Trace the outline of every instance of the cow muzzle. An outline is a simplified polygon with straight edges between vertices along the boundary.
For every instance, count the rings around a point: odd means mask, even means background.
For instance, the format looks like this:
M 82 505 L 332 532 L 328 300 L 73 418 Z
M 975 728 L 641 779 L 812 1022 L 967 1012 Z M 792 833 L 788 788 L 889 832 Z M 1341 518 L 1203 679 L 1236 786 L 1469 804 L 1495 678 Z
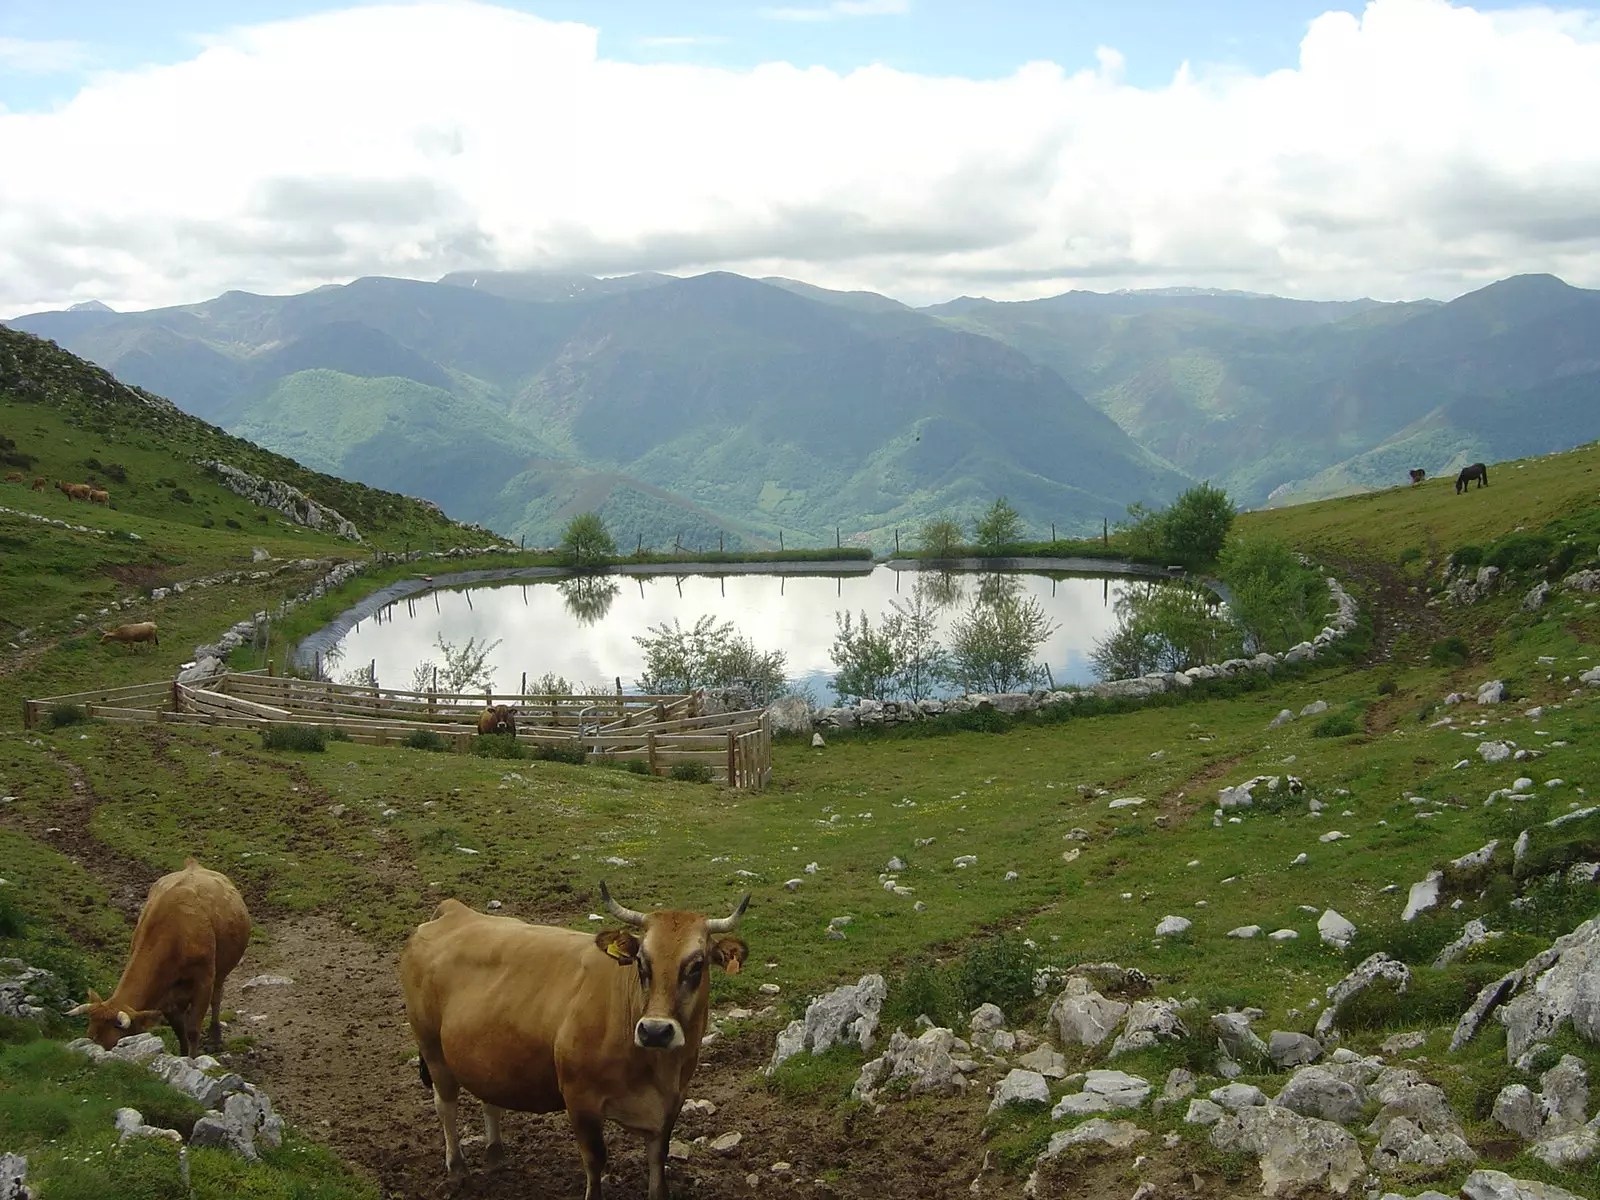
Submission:
M 648 1049 L 671 1050 L 682 1047 L 685 1042 L 682 1027 L 677 1020 L 645 1017 L 636 1023 L 634 1039 L 638 1047 Z

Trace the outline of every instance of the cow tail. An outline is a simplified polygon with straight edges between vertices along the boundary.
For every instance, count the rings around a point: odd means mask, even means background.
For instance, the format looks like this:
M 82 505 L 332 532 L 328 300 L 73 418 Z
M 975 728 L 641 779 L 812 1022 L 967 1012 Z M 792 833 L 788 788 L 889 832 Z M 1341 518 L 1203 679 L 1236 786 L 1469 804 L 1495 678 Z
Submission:
M 433 1088 L 433 1083 L 429 1069 L 425 1058 L 419 1053 L 418 1059 L 420 1079 L 423 1085 L 430 1090 Z

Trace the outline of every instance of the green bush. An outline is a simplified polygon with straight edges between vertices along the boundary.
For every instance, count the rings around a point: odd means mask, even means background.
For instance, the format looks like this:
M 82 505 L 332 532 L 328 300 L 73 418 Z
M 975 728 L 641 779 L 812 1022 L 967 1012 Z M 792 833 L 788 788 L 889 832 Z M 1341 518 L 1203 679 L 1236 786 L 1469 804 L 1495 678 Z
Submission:
M 679 781 L 697 783 L 712 783 L 713 775 L 711 767 L 706 763 L 694 761 L 673 764 L 669 772 L 669 777 Z
M 443 736 L 431 729 L 418 729 L 413 731 L 404 739 L 404 744 L 408 747 L 417 750 L 435 752 L 447 750 L 447 744 Z
M 651 775 L 650 765 L 644 760 L 635 758 L 626 760 L 623 764 L 623 769 L 631 773 L 642 775 Z
M 26 923 L 25 915 L 13 897 L 14 888 L 7 887 L 0 890 L 0 937 L 13 938 L 20 938 L 23 934 Z
M 279 724 L 269 726 L 261 731 L 262 747 L 268 750 L 278 750 L 308 752 L 325 752 L 328 733 L 323 728 L 298 724 Z
M 348 743 L 352 741 L 348 732 L 342 726 L 325 727 L 327 741 L 343 742 Z
M 1404 565 L 1421 560 L 1423 553 L 1419 547 L 1409 547 L 1400 553 L 1398 560 L 1401 565 Z
M 1451 635 L 1433 642 L 1429 651 L 1429 660 L 1432 665 L 1440 667 L 1457 667 L 1466 665 L 1470 659 L 1469 650 L 1464 640 L 1459 635 Z
M 473 753 L 482 757 L 501 759 L 522 759 L 529 756 L 513 734 L 505 733 L 478 734 L 474 739 L 472 746 Z
M 536 760 L 556 762 L 582 766 L 587 762 L 587 753 L 583 745 L 573 742 L 551 742 L 549 743 L 538 743 L 530 747 L 530 757 Z
M 54 704 L 48 711 L 49 728 L 60 728 L 85 723 L 88 719 L 86 711 L 82 706 L 70 703 Z
M 1312 729 L 1312 737 L 1323 738 L 1345 737 L 1361 732 L 1361 728 L 1352 714 L 1348 712 L 1329 712 Z
M 171 498 L 182 503 L 191 504 L 194 502 L 193 498 L 185 488 L 178 487 L 173 489 L 171 493 Z
M 910 962 L 905 975 L 891 985 L 885 1004 L 885 1014 L 892 1024 L 912 1025 L 919 1016 L 925 1015 L 940 1025 L 951 1026 L 960 1015 L 960 1006 L 949 972 L 921 957 Z
M 1554 544 L 1551 538 L 1543 534 L 1519 534 L 1513 533 L 1493 544 L 1483 558 L 1485 565 L 1494 566 L 1507 573 L 1524 572 L 1543 565 L 1554 551 Z
M 965 1012 L 985 1003 L 994 1003 L 1009 1014 L 1033 998 L 1032 984 L 1036 953 L 1019 937 L 1012 935 L 993 936 L 971 948 L 963 959 L 958 977 Z
M 1577 542 L 1568 542 L 1559 549 L 1549 563 L 1546 572 L 1546 578 L 1552 583 L 1557 581 L 1563 577 L 1577 560 L 1581 552 Z
M 1451 554 L 1449 560 L 1450 567 L 1453 573 L 1458 573 L 1475 568 L 1483 562 L 1483 551 L 1481 547 L 1474 545 L 1466 545 L 1457 548 Z
M 1396 681 L 1392 679 L 1384 679 L 1379 684 L 1377 688 L 1378 695 L 1383 696 L 1387 696 L 1396 694 L 1398 687 Z

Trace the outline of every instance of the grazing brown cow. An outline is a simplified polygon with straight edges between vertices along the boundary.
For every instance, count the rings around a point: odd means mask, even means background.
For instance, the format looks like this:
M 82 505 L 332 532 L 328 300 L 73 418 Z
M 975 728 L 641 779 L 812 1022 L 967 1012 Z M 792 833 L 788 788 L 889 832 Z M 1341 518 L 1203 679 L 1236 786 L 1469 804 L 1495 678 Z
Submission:
M 1426 477 L 1426 470 L 1419 468 L 1414 468 L 1409 470 L 1409 475 L 1412 485 L 1420 484 Z
M 20 483 L 24 482 L 24 475 L 20 472 L 14 471 L 6 474 L 5 478 L 5 482 L 10 483 Z
M 147 621 L 123 625 L 108 631 L 103 631 L 100 640 L 101 644 L 112 641 L 130 645 L 149 641 L 159 647 L 158 631 L 156 622 Z
M 99 489 L 90 489 L 88 496 L 90 502 L 109 506 L 109 492 Z
M 485 1162 L 493 1166 L 505 1158 L 499 1127 L 502 1110 L 568 1113 L 586 1172 L 585 1200 L 599 1200 L 606 1157 L 604 1124 L 607 1119 L 648 1137 L 649 1200 L 666 1199 L 665 1162 L 668 1143 L 697 1062 L 709 1006 L 709 971 L 715 963 L 736 974 L 748 953 L 745 943 L 731 936 L 749 902 L 748 892 L 729 917 L 717 919 L 686 911 L 637 912 L 614 902 L 602 881 L 601 895 L 607 909 L 627 927 L 593 934 L 478 913 L 455 899 L 445 899 L 409 939 L 399 963 L 407 1016 L 419 1046 L 422 1079 L 431 1087 L 444 1134 L 447 1169 L 455 1176 L 465 1175 L 456 1122 L 458 1094 L 463 1087 L 482 1101 L 486 1128 Z
M 47 488 L 48 482 L 46 477 L 41 476 L 35 478 L 32 485 L 32 490 L 36 492 L 44 492 Z
M 72 1009 L 67 1015 L 88 1015 L 88 1037 L 110 1050 L 122 1037 L 149 1029 L 165 1017 L 175 1030 L 182 1056 L 197 1054 L 205 1008 L 212 1009 L 211 1046 L 220 1047 L 220 1012 L 223 981 L 243 956 L 251 932 L 250 916 L 236 888 L 225 875 L 202 867 L 191 856 L 182 870 L 163 876 L 151 886 L 133 935 L 129 960 L 113 993 L 103 1000 L 91 989 L 87 1002 Z
M 509 705 L 488 705 L 478 720 L 478 733 L 482 735 L 502 733 L 516 736 L 515 710 Z
M 58 480 L 57 487 L 71 500 L 89 500 L 91 488 L 86 484 L 78 483 L 68 483 Z

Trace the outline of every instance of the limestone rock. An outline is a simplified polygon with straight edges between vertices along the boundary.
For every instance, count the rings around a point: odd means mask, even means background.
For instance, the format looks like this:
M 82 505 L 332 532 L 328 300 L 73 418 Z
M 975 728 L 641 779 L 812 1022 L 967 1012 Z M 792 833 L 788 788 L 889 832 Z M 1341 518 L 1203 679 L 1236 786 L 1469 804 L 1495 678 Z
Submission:
M 1593 918 L 1579 925 L 1573 932 L 1556 939 L 1552 946 L 1506 978 L 1507 991 L 1521 991 L 1499 1009 L 1498 1017 L 1507 1029 L 1507 1061 L 1513 1061 L 1535 1041 L 1549 1041 L 1561 1026 L 1570 1023 L 1579 1036 L 1592 1043 L 1600 1041 L 1600 918 Z
M 1181 934 L 1188 930 L 1192 924 L 1189 919 L 1179 916 L 1167 915 L 1155 927 L 1156 936 L 1171 936 Z
M 26 1182 L 28 1162 L 25 1156 L 3 1151 L 0 1155 L 0 1200 L 31 1200 L 34 1194 Z
M 1122 1033 L 1114 1041 L 1108 1056 L 1113 1058 L 1123 1053 L 1156 1045 L 1160 1041 L 1184 1037 L 1187 1031 L 1179 1016 L 1177 1002 L 1169 999 L 1136 1000 L 1129 1010 Z
M 812 732 L 813 721 L 810 704 L 803 696 L 793 694 L 781 697 L 767 708 L 773 733 L 804 735 Z
M 1481 705 L 1489 705 L 1501 703 L 1505 697 L 1505 686 L 1502 680 L 1491 680 L 1480 685 L 1476 695 L 1476 702 Z
M 1243 1013 L 1223 1013 L 1212 1016 L 1211 1023 L 1223 1050 L 1230 1058 L 1237 1061 L 1260 1060 L 1266 1058 L 1269 1052 L 1268 1047 L 1250 1027 L 1250 1018 Z
M 1365 1103 L 1365 1090 L 1324 1067 L 1310 1066 L 1297 1071 L 1272 1103 L 1308 1117 L 1314 1117 L 1342 1124 L 1349 1124 L 1360 1117 Z
M 1067 1074 L 1065 1058 L 1051 1046 L 1045 1044 L 1038 1047 L 1017 1059 L 1019 1066 L 1036 1072 L 1048 1079 L 1063 1079 Z
M 1326 909 L 1318 919 L 1319 936 L 1322 942 L 1340 949 L 1346 949 L 1355 937 L 1357 930 L 1354 924 L 1332 909 Z
M 1545 1137 L 1573 1132 L 1585 1124 L 1589 1095 L 1585 1063 L 1575 1055 L 1567 1054 L 1541 1076 L 1543 1128 L 1542 1132 Z
M 266 1095 L 246 1084 L 244 1090 L 230 1094 L 224 1102 L 221 1111 L 209 1111 L 194 1124 L 189 1145 L 222 1147 L 248 1160 L 258 1160 L 257 1140 L 273 1149 L 281 1144 L 283 1126 Z
M 1411 973 L 1407 966 L 1382 951 L 1368 957 L 1338 983 L 1327 990 L 1329 1002 L 1319 1017 L 1315 1029 L 1316 1036 L 1323 1039 L 1334 1026 L 1339 1006 L 1355 995 L 1381 980 L 1389 982 L 1400 992 L 1404 992 L 1410 983 Z
M 1209 1099 L 1230 1112 L 1235 1112 L 1241 1108 L 1247 1107 L 1264 1106 L 1268 1101 L 1259 1088 L 1252 1085 L 1237 1083 L 1231 1083 L 1212 1090 L 1209 1094 Z
M 1148 1136 L 1148 1132 L 1130 1121 L 1110 1121 L 1097 1117 L 1083 1122 L 1071 1129 L 1054 1134 L 1038 1161 L 1048 1161 L 1058 1156 L 1070 1147 L 1085 1144 L 1102 1144 L 1113 1149 L 1126 1149 Z
M 1267 1052 L 1273 1063 L 1280 1068 L 1312 1063 L 1322 1056 L 1322 1047 L 1320 1043 L 1307 1035 L 1296 1032 L 1274 1031 L 1269 1036 Z
M 1600 1134 L 1592 1127 L 1581 1127 L 1573 1131 L 1545 1139 L 1532 1146 L 1529 1152 L 1549 1166 L 1561 1169 L 1573 1169 L 1590 1161 L 1600 1150 Z
M 1047 1018 L 1047 1026 L 1053 1030 L 1062 1045 L 1098 1046 L 1114 1032 L 1129 1010 L 1127 1004 L 1106 997 L 1089 987 L 1086 980 L 1075 976 L 1051 1005 Z
M 1185 1116 L 1185 1123 L 1204 1125 L 1214 1125 L 1226 1115 L 1225 1110 L 1219 1105 L 1207 1099 L 1196 1098 L 1191 1101 Z
M 1409 1070 L 1390 1067 L 1381 1072 L 1369 1090 L 1369 1097 L 1384 1106 L 1367 1131 L 1380 1139 L 1373 1160 L 1374 1169 L 1391 1170 L 1405 1165 L 1439 1169 L 1455 1162 L 1470 1163 L 1477 1160 L 1442 1090 Z
M 1461 935 L 1442 949 L 1433 964 L 1435 969 L 1441 969 L 1459 958 L 1477 945 L 1504 936 L 1501 932 L 1489 930 L 1482 919 L 1474 919 L 1465 926 Z
M 1469 1175 L 1462 1186 L 1461 1194 L 1468 1200 L 1583 1200 L 1581 1196 L 1556 1186 L 1539 1182 L 1516 1179 L 1503 1172 L 1491 1170 L 1478 1170 Z
M 1020 1069 L 1012 1069 L 996 1086 L 988 1111 L 990 1115 L 1009 1105 L 1023 1103 L 1035 1103 L 1048 1104 L 1050 1099 L 1049 1087 L 1045 1078 L 1036 1072 Z
M 855 985 L 844 985 L 811 1001 L 803 1020 L 792 1021 L 778 1036 L 772 1059 L 765 1070 L 768 1075 L 790 1057 L 803 1051 L 821 1053 L 836 1044 L 856 1044 L 865 1052 L 870 1052 L 877 1031 L 880 1011 L 887 992 L 886 982 L 881 974 L 864 975 Z
M 1257 1154 L 1262 1177 L 1262 1194 L 1270 1197 L 1294 1195 L 1320 1188 L 1342 1195 L 1366 1174 L 1366 1165 L 1355 1137 L 1337 1124 L 1303 1116 L 1282 1106 L 1247 1107 L 1217 1122 L 1209 1138 L 1215 1147 L 1225 1152 L 1243 1151 Z
M 872 1102 L 884 1085 L 905 1081 L 905 1095 L 912 1096 L 924 1094 L 953 1095 L 964 1087 L 951 1052 L 956 1044 L 953 1031 L 940 1027 L 925 1029 L 916 1039 L 909 1038 L 902 1030 L 895 1030 L 883 1055 L 865 1064 L 852 1091 L 853 1098 Z
M 1437 905 L 1443 878 L 1442 871 L 1432 871 L 1422 880 L 1412 885 L 1408 897 L 1406 906 L 1400 918 L 1404 921 L 1411 921 L 1422 912 Z

